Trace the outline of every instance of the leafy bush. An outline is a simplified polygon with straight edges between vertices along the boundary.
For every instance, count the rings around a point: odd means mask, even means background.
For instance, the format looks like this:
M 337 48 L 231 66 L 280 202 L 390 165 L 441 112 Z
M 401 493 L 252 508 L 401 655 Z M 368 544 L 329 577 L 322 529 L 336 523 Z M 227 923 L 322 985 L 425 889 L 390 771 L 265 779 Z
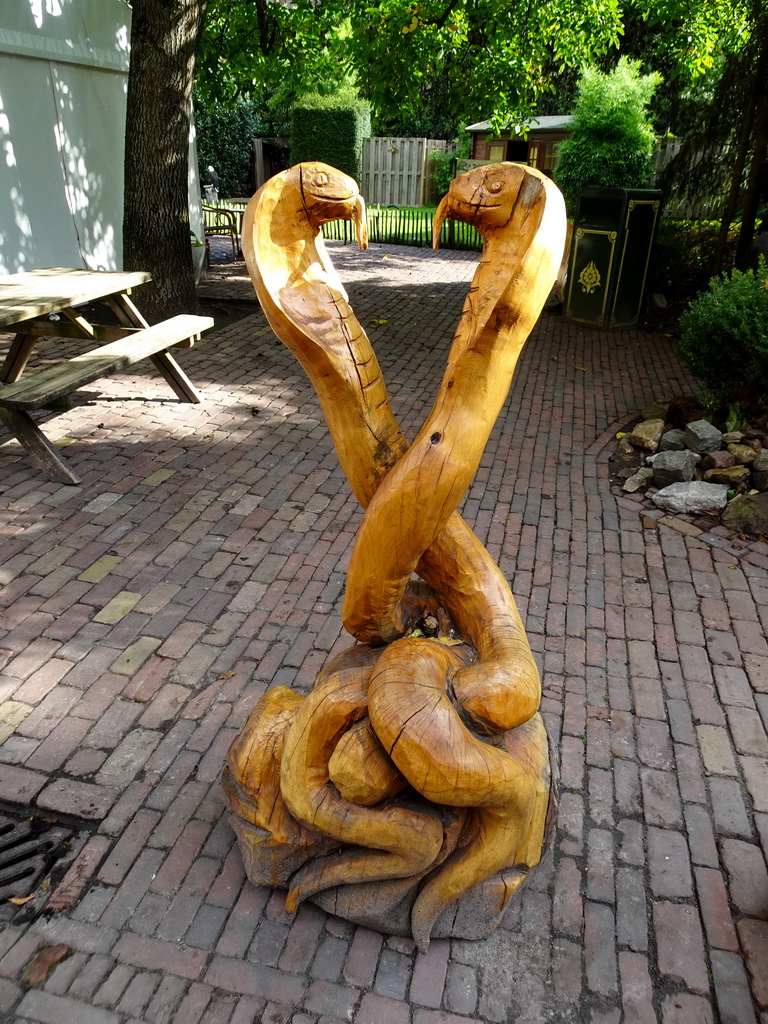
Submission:
M 720 226 L 720 221 L 700 221 L 663 218 L 660 223 L 649 266 L 649 292 L 663 292 L 668 300 L 674 302 L 683 300 L 687 303 L 699 292 L 705 290 L 717 267 L 717 239 Z M 725 261 L 727 265 L 733 265 L 738 228 L 734 228 L 729 237 L 729 245 Z
M 760 255 L 756 271 L 737 271 L 711 279 L 708 291 L 699 295 L 680 318 L 681 338 L 678 351 L 681 358 L 708 390 L 716 401 L 725 404 L 736 400 L 745 404 L 759 396 L 764 399 L 768 394 L 768 274 L 764 257 Z
M 370 107 L 368 103 L 357 98 L 352 90 L 344 89 L 331 96 L 312 94 L 304 97 L 298 106 L 294 108 L 291 141 L 291 161 L 293 165 L 306 161 L 323 161 L 359 181 L 363 139 L 370 135 Z
M 571 137 L 562 144 L 554 178 L 564 195 L 569 214 L 574 215 L 582 187 L 613 187 L 634 188 L 647 186 L 651 176 L 654 145 L 654 132 L 647 113 L 647 107 L 661 78 L 659 74 L 640 75 L 640 62 L 622 56 L 613 72 L 606 74 L 592 68 L 585 70 L 580 81 Z
M 220 179 L 219 191 L 220 197 L 249 196 L 250 166 L 253 138 L 262 134 L 263 123 L 252 102 L 242 101 L 231 107 L 214 104 L 207 107 L 197 107 L 195 113 L 198 159 L 201 185 L 206 185 L 210 179 L 206 168 L 210 165 L 214 167 Z
M 438 200 L 447 193 L 455 171 L 455 160 L 460 159 L 465 159 L 469 157 L 471 152 L 471 136 L 464 130 L 456 141 L 456 146 L 447 153 L 440 152 L 436 150 L 430 151 L 430 169 L 434 194 Z

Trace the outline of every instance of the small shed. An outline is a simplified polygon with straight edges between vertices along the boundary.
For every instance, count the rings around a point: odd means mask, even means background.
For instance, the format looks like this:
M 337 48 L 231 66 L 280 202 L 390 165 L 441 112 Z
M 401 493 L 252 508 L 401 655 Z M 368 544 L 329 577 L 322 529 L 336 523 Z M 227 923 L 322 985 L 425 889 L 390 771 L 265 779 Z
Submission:
M 503 131 L 498 135 L 494 133 L 490 123 L 486 120 L 467 127 L 472 139 L 471 162 L 476 163 L 492 163 L 506 161 L 525 163 L 540 170 L 551 178 L 557 162 L 559 145 L 571 134 L 573 115 L 540 115 L 527 123 L 527 136 L 512 135 L 510 131 Z

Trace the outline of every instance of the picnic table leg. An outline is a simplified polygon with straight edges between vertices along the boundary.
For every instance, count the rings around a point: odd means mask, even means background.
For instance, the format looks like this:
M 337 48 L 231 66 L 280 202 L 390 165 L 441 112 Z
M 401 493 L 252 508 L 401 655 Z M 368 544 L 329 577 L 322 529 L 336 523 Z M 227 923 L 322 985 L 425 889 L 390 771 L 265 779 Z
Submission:
M 199 405 L 202 399 L 200 394 L 173 357 L 168 351 L 163 351 L 150 357 L 151 361 L 161 374 L 181 401 Z
M 48 440 L 28 413 L 23 410 L 17 410 L 0 408 L 0 419 L 10 433 L 15 436 L 27 453 L 34 464 L 53 482 L 72 485 L 80 482 L 79 477 L 70 469 L 62 458 L 57 448 Z
M 183 402 L 198 404 L 202 402 L 202 397 L 182 369 L 169 352 L 165 351 L 150 357 L 153 364 L 162 375 L 179 399 Z M 131 299 L 125 293 L 108 297 L 109 305 L 121 321 L 127 326 L 148 327 L 148 323 Z
M 149 327 L 149 324 L 129 297 L 125 294 L 120 293 L 106 297 L 110 307 L 121 322 L 126 326 L 131 326 L 141 328 Z
M 21 377 L 37 340 L 35 335 L 23 333 L 18 333 L 13 338 L 8 352 L 0 370 L 0 380 L 4 383 L 14 383 Z

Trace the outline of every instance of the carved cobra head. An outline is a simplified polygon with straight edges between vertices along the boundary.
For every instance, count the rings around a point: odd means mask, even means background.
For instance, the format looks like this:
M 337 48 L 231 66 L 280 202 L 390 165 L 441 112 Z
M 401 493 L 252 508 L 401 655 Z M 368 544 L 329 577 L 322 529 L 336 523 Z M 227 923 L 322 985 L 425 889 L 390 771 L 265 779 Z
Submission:
M 537 193 L 543 189 L 542 174 L 521 164 L 509 163 L 497 163 L 474 168 L 452 181 L 448 192 L 441 202 L 436 212 L 433 231 L 433 248 L 438 249 L 443 222 L 448 218 L 463 221 L 470 224 L 484 237 L 509 224 L 522 191 L 532 189 Z
M 303 205 L 309 221 L 318 230 L 324 223 L 340 219 L 351 220 L 355 222 L 358 245 L 362 249 L 367 249 L 368 242 L 365 204 L 354 179 L 326 164 L 317 162 L 299 164 L 292 171 L 298 174 Z

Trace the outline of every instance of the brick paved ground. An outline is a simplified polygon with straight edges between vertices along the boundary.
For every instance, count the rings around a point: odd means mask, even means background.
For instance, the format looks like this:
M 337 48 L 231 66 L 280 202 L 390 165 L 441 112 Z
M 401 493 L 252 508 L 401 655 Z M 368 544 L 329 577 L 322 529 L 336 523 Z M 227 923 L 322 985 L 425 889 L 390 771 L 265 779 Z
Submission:
M 223 812 L 218 780 L 225 751 L 260 695 L 275 682 L 307 689 L 318 669 L 340 645 L 339 604 L 348 552 L 361 516 L 338 469 L 312 389 L 290 355 L 275 341 L 256 307 L 242 306 L 244 318 L 215 330 L 179 359 L 205 394 L 199 407 L 178 404 L 149 369 L 104 384 L 110 400 L 60 414 L 45 427 L 83 477 L 77 488 L 43 482 L 11 442 L 0 449 L 3 545 L 0 710 L 0 797 L 4 803 L 88 822 L 85 846 L 47 905 L 56 912 L 0 932 L 0 1020 L 49 1024 L 237 1024 L 352 1020 L 362 1024 L 458 1024 L 462 1021 L 615 1024 L 768 1024 L 768 645 L 768 563 L 765 545 L 743 545 L 722 531 L 643 516 L 640 502 L 612 494 L 608 478 L 611 434 L 650 402 L 687 389 L 667 338 L 636 331 L 606 334 L 578 329 L 546 313 L 525 352 L 513 391 L 464 504 L 464 512 L 512 582 L 543 674 L 545 714 L 560 757 L 562 788 L 555 846 L 496 934 L 485 942 L 435 940 L 426 956 L 415 955 L 411 943 L 350 926 L 306 904 L 293 920 L 284 914 L 282 894 L 244 885 L 241 861 Z M 435 390 L 473 262 L 464 255 L 375 246 L 366 255 L 334 244 L 334 253 L 362 322 L 388 321 L 371 329 L 398 416 L 412 435 Z M 204 289 L 207 304 L 253 300 L 241 267 L 227 266 Z M 28 987 L 21 974 L 38 947 L 56 943 L 73 948 L 42 986 Z

